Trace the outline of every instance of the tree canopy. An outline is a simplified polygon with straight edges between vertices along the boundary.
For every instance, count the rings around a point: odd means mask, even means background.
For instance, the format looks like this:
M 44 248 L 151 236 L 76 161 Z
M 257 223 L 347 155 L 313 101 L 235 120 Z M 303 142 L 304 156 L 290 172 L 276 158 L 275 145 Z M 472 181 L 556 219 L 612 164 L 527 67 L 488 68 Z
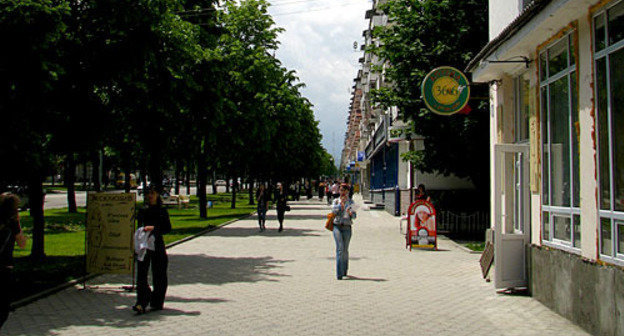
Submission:
M 320 145 L 321 137 L 310 103 L 299 91 L 303 83 L 274 56 L 280 31 L 267 11 L 269 4 L 266 0 L 227 1 L 223 7 L 214 0 L 140 0 L 125 2 L 109 0 L 7 0 L 0 3 L 0 34 L 11 47 L 0 55 L 0 154 L 5 163 L 0 169 L 0 192 L 12 185 L 27 185 L 31 197 L 31 214 L 35 218 L 32 256 L 43 258 L 43 196 L 42 183 L 46 176 L 63 169 L 67 179 L 73 182 L 76 160 L 90 161 L 95 176 L 99 173 L 100 158 L 104 157 L 104 170 L 116 169 L 126 173 L 126 189 L 130 189 L 129 180 L 130 172 L 139 171 L 159 187 L 166 171 L 193 173 L 197 178 L 200 216 L 206 216 L 205 189 L 209 175 L 263 181 L 290 181 L 302 178 L 313 178 L 322 174 L 328 153 Z M 68 198 L 73 197 L 73 186 L 68 193 Z
M 379 46 L 372 46 L 371 51 L 391 65 L 384 71 L 393 85 L 373 92 L 374 102 L 382 106 L 397 106 L 404 120 L 410 122 L 413 132 L 425 138 L 425 150 L 409 152 L 404 158 L 412 161 L 417 169 L 427 172 L 436 172 L 470 178 L 477 188 L 487 191 L 489 172 L 489 154 L 485 149 L 489 140 L 487 100 L 472 99 L 469 104 L 472 110 L 469 115 L 457 114 L 449 117 L 434 114 L 427 109 L 421 97 L 421 83 L 428 72 L 439 66 L 451 66 L 462 69 L 488 40 L 487 31 L 487 0 L 392 0 L 379 6 L 388 17 L 389 25 L 375 27 L 371 34 L 380 40 Z M 486 95 L 483 89 L 472 87 L 473 96 Z

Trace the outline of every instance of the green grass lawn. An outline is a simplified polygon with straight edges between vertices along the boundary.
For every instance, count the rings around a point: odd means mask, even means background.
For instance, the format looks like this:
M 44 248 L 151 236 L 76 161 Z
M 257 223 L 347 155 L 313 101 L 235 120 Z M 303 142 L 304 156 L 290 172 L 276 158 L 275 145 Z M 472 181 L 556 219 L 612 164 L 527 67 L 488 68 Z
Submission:
M 467 242 L 462 244 L 473 251 L 481 252 L 484 250 L 485 246 L 485 242 L 482 242 L 477 241 L 473 242 Z
M 70 214 L 64 209 L 45 210 L 46 225 L 45 232 L 45 252 L 47 256 L 46 260 L 41 263 L 33 264 L 28 257 L 33 242 L 29 239 L 25 249 L 15 248 L 14 254 L 16 258 L 15 273 L 18 288 L 15 299 L 20 299 L 84 275 L 85 226 L 86 208 L 79 208 L 78 214 Z M 200 219 L 196 197 L 192 195 L 189 207 L 184 209 L 168 208 L 172 224 L 172 232 L 164 237 L 166 244 L 173 242 L 234 219 L 242 217 L 255 211 L 255 206 L 247 205 L 248 199 L 246 194 L 241 194 L 237 199 L 236 209 L 230 209 L 231 194 L 219 194 L 217 195 L 208 195 L 208 200 L 213 201 L 213 207 L 208 209 L 208 219 Z M 22 227 L 27 236 L 31 236 L 32 219 L 27 212 L 20 212 Z

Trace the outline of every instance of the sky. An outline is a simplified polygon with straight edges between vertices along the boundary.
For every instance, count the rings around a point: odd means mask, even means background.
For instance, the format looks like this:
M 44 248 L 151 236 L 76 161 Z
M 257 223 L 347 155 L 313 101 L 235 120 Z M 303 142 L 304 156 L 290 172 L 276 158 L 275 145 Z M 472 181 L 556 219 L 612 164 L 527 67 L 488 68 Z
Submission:
M 268 0 L 272 5 L 268 10 L 278 26 L 287 30 L 279 36 L 280 46 L 276 55 L 286 68 L 296 71 L 300 81 L 306 84 L 301 93 L 312 102 L 316 119 L 320 121 L 319 126 L 323 137 L 322 144 L 335 159 L 338 165 L 343 146 L 350 101 L 353 89 L 354 79 L 360 66 L 358 59 L 364 55 L 359 46 L 363 43 L 362 31 L 367 29 L 368 22 L 365 18 L 365 12 L 373 6 L 370 0 Z M 358 45 L 357 49 L 353 49 L 355 41 Z

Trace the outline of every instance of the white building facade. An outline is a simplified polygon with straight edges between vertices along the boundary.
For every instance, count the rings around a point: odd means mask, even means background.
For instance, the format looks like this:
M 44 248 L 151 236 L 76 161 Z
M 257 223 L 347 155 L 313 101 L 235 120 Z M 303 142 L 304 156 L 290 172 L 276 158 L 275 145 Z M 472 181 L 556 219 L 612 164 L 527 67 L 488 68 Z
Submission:
M 490 127 L 492 227 L 495 233 L 495 283 L 498 288 L 527 286 L 535 298 L 594 334 L 624 335 L 624 71 L 624 2 L 611 0 L 490 0 L 490 41 L 467 67 L 475 82 L 490 82 Z

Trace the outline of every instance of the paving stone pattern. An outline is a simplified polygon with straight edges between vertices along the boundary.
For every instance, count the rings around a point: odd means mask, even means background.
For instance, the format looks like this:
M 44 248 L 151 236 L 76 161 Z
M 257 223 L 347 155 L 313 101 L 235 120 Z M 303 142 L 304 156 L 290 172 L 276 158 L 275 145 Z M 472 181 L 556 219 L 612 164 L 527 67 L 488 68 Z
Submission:
M 328 206 L 317 201 L 303 201 L 292 205 L 293 210 L 286 215 L 285 230 L 278 234 L 275 212 L 271 211 L 267 223 L 268 230 L 260 234 L 255 216 L 242 220 L 170 249 L 169 288 L 164 310 L 137 317 L 130 310 L 135 294 L 118 290 L 119 286 L 130 283 L 130 276 L 101 276 L 88 283 L 101 287 L 82 291 L 77 287 L 68 289 L 19 309 L 12 314 L 0 334 L 7 335 L 388 335 L 587 335 L 584 331 L 530 297 L 502 295 L 480 277 L 479 255 L 468 252 L 448 239 L 440 239 L 440 251 L 409 251 L 404 248 L 404 238 L 399 232 L 398 219 L 382 211 L 368 211 L 361 202 L 351 241 L 349 279 L 340 281 L 335 278 L 335 250 L 333 236 L 323 228 Z

